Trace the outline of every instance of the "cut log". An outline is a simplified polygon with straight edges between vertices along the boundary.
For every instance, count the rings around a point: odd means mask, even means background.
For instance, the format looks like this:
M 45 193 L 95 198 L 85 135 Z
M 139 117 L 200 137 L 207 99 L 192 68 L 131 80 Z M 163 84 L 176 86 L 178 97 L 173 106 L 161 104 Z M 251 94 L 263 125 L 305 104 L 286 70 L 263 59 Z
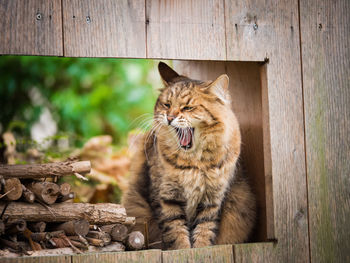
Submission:
M 48 208 L 36 203 L 32 204 L 20 202 L 12 202 L 8 204 L 3 216 L 13 219 L 23 219 L 30 222 L 38 222 L 42 221 L 49 222 L 66 222 L 72 220 L 86 219 L 91 224 L 112 224 L 125 222 L 126 216 L 125 208 L 118 204 L 104 203 L 95 204 L 81 203 L 63 203 L 53 204 Z M 4 211 L 6 203 L 4 202 L 0 202 L 0 211 Z
M 37 198 L 45 203 L 50 205 L 54 203 L 57 199 L 59 194 L 60 189 L 58 185 L 54 183 L 50 182 L 33 182 L 29 184 L 26 187 L 35 194 L 36 198 Z
M 107 245 L 111 243 L 111 237 L 108 233 L 101 231 L 103 232 L 97 231 L 89 231 L 86 236 L 92 238 L 94 238 L 102 240 L 104 243 L 104 245 Z
M 26 221 L 22 219 L 16 219 L 14 220 L 8 220 L 8 221 L 5 225 L 5 229 L 6 235 L 10 235 L 14 234 L 23 233 L 23 232 L 27 227 Z
M 7 200 L 12 200 L 10 201 L 18 200 L 22 195 L 22 185 L 19 179 L 15 178 L 13 178 L 5 180 L 5 183 L 3 192 Z
M 0 174 L 5 178 L 35 179 L 41 178 L 52 177 L 58 177 L 70 175 L 73 175 L 74 173 L 83 174 L 89 173 L 91 170 L 91 165 L 90 161 L 86 161 L 76 162 L 69 161 L 65 162 L 61 162 L 42 164 L 36 164 L 14 165 L 0 165 Z
M 28 227 L 32 232 L 36 232 L 36 233 L 40 232 L 44 232 L 46 228 L 46 223 L 42 221 L 40 222 L 32 223 L 28 223 Z
M 52 229 L 55 230 L 62 230 L 64 231 L 66 235 L 72 235 L 72 236 L 76 235 L 80 235 L 85 236 L 89 231 L 89 223 L 88 221 L 84 219 L 79 219 L 81 220 L 72 220 L 58 225 L 53 227 Z
M 128 229 L 125 225 L 121 224 L 115 224 L 111 225 L 104 225 L 100 227 L 102 231 L 109 233 L 113 241 L 118 241 L 122 242 L 123 241 L 127 238 L 128 234 Z
M 75 197 L 75 193 L 73 192 L 68 193 L 67 195 L 59 196 L 56 201 L 57 202 L 72 202 Z
M 128 249 L 133 250 L 139 250 L 143 248 L 144 244 L 144 237 L 142 233 L 138 231 L 134 231 L 130 233 L 127 239 L 126 244 L 128 248 Z
M 60 188 L 60 194 L 63 196 L 68 195 L 71 191 L 71 185 L 68 183 L 63 183 L 59 186 Z
M 28 189 L 23 185 L 22 186 L 22 196 L 23 200 L 29 203 L 34 203 L 35 199 L 35 196 L 33 192 Z

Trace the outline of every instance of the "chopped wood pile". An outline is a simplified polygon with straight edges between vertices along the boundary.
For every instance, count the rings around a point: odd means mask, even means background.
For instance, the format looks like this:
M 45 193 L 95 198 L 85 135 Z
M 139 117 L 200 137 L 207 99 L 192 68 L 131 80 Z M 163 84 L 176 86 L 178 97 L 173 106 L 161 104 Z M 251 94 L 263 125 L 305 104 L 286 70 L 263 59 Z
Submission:
M 71 187 L 69 183 L 56 184 L 57 178 L 63 176 L 74 175 L 81 179 L 85 180 L 84 175 L 90 172 L 91 166 L 89 161 L 82 161 L 78 162 L 69 161 L 56 163 L 23 165 L 0 165 L 0 241 L 1 255 L 7 254 L 3 251 L 6 249 L 15 255 L 54 255 L 52 249 L 57 249 L 57 253 L 67 253 L 67 249 L 62 252 L 62 248 L 70 248 L 72 252 L 79 253 L 86 251 L 98 251 L 105 252 L 131 250 L 138 250 L 144 247 L 145 240 L 143 234 L 137 231 L 129 233 L 129 228 L 135 224 L 135 218 L 127 216 L 125 208 L 118 204 L 104 203 L 95 204 L 85 203 L 73 203 L 75 193 L 71 191 Z

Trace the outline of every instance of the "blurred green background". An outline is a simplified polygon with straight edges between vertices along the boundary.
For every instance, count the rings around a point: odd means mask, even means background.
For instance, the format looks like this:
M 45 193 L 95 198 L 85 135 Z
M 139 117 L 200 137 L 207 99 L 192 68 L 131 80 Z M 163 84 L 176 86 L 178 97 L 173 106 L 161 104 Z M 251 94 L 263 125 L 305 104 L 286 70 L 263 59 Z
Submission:
M 111 134 L 115 143 L 125 143 L 126 134 L 135 127 L 129 126 L 134 119 L 145 113 L 152 113 L 157 91 L 152 85 L 157 84 L 157 79 L 149 77 L 156 69 L 156 62 L 149 60 L 78 58 L 43 57 L 25 56 L 0 56 L 0 100 L 1 110 L 0 117 L 1 131 L 12 130 L 24 136 L 29 136 L 31 127 L 39 118 L 44 108 L 48 108 L 57 126 L 58 133 L 64 133 L 73 134 L 79 138 L 88 138 L 101 134 Z
M 138 59 L 63 58 L 58 57 L 12 56 L 0 56 L 0 135 L 9 132 L 16 138 L 16 163 L 32 162 L 33 158 L 26 158 L 17 153 L 26 152 L 29 148 L 31 156 L 45 156 L 41 158 L 37 158 L 36 162 L 63 160 L 77 149 L 83 149 L 78 157 L 82 159 L 94 159 L 93 166 L 98 167 L 102 163 L 104 167 L 112 166 L 108 172 L 101 168 L 98 175 L 109 176 L 117 180 L 104 182 L 108 185 L 118 184 L 120 178 L 128 174 L 129 163 L 120 164 L 122 159 L 126 157 L 130 160 L 130 156 L 125 149 L 128 145 L 128 136 L 141 124 L 145 124 L 145 118 L 149 121 L 152 116 L 154 104 L 161 84 L 157 69 L 157 61 Z M 88 146 L 84 153 L 84 145 L 89 139 L 100 135 L 109 135 Z M 65 147 L 57 147 L 61 138 L 67 138 Z M 100 151 L 103 156 L 96 159 L 91 153 L 95 151 Z M 90 186 L 96 187 L 101 181 L 93 178 Z M 106 201 L 117 201 L 121 198 L 118 191 L 117 195 Z M 71 182 L 77 183 L 80 188 L 82 182 Z M 85 201 L 92 201 L 88 197 Z M 102 144 L 100 148 L 95 145 Z M 115 192 L 115 188 L 110 191 Z

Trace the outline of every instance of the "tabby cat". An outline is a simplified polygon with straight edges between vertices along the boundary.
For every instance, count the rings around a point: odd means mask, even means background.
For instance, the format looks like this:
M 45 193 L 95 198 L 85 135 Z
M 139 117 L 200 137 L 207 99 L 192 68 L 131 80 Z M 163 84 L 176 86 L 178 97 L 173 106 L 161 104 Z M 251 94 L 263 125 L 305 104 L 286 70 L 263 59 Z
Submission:
M 136 229 L 144 230 L 144 220 L 148 221 L 149 243 L 154 244 L 161 243 L 163 249 L 177 249 L 242 242 L 247 240 L 255 221 L 255 200 L 245 179 L 241 176 L 235 175 L 236 163 L 240 153 L 241 138 L 238 121 L 231 109 L 231 100 L 228 90 L 228 75 L 222 75 L 212 82 L 204 82 L 181 76 L 164 63 L 157 65 L 165 86 L 161 91 L 154 109 L 154 118 L 152 130 L 144 136 L 132 163 L 131 175 L 128 188 L 123 197 L 123 204 L 126 208 L 128 215 L 134 216 L 138 218 Z

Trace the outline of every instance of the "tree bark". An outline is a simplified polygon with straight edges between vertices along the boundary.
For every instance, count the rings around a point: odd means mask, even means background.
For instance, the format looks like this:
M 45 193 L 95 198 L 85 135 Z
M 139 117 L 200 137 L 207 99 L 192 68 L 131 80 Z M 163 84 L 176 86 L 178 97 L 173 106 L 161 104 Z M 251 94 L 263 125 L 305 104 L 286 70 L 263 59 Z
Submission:
M 23 219 L 30 222 L 38 222 L 42 221 L 49 222 L 66 222 L 72 220 L 86 219 L 91 224 L 107 224 L 124 223 L 126 219 L 126 213 L 125 208 L 118 204 L 104 203 L 95 204 L 79 203 L 56 203 L 47 208 L 37 203 L 32 204 L 20 202 L 11 202 L 6 209 L 3 216 L 13 219 Z M 4 210 L 6 203 L 0 201 L 0 211 Z
M 81 220 L 72 220 L 58 225 L 54 227 L 51 228 L 54 230 L 62 230 L 64 231 L 66 235 L 71 235 L 75 236 L 76 235 L 80 235 L 85 236 L 89 231 L 89 223 L 88 221 L 84 219 L 79 219 Z
M 14 165 L 0 165 L 0 173 L 5 179 L 8 178 L 33 179 L 51 177 L 58 177 L 75 174 L 73 173 L 84 174 L 91 172 L 91 165 L 90 161 L 86 161 L 76 162 L 66 161 L 68 162 L 62 162 L 42 164 L 36 164 Z

